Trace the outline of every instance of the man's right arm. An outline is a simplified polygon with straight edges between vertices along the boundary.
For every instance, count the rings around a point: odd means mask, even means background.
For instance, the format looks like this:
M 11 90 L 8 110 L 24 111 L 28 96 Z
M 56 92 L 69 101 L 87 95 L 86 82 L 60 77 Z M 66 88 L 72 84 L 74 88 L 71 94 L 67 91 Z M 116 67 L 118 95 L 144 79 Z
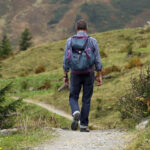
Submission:
M 66 43 L 64 56 L 63 65 L 63 69 L 65 73 L 68 73 L 70 68 L 69 69 L 69 65 L 66 60 L 67 60 L 67 55 L 70 43 L 70 38 L 69 38 Z
M 70 39 L 68 39 L 66 43 L 65 50 L 63 63 L 64 77 L 64 81 L 66 85 L 69 85 L 68 74 L 70 67 L 69 69 L 69 65 L 66 60 L 67 58 L 67 52 L 69 47 Z

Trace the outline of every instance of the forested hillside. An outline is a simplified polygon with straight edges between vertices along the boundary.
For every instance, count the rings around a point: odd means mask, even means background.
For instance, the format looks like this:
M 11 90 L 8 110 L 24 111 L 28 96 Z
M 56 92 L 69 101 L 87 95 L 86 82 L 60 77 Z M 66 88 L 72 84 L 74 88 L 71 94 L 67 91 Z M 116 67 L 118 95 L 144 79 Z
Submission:
M 89 30 L 91 33 L 95 32 L 99 32 L 127 27 L 139 27 L 145 25 L 149 19 L 150 13 L 150 0 L 135 0 L 137 1 L 129 0 L 93 0 L 95 1 L 89 0 L 74 0 L 76 1 L 70 0 L 27 0 L 29 1 L 23 0 L 0 0 L 0 35 L 4 32 L 8 33 L 11 40 L 17 46 L 20 34 L 26 27 L 30 28 L 33 35 L 35 44 L 39 44 L 43 42 L 59 40 L 69 35 L 74 33 L 74 23 L 78 20 L 82 18 L 86 19 L 89 24 Z

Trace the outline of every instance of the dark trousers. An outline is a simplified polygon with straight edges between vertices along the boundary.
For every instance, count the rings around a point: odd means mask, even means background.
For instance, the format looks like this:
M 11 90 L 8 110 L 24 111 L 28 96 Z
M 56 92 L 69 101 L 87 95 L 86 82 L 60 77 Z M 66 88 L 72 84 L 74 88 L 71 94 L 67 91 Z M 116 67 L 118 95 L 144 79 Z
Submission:
M 88 119 L 90 108 L 91 99 L 93 92 L 94 76 L 94 72 L 90 72 L 92 73 L 85 74 L 81 74 L 79 75 L 75 74 L 71 74 L 70 81 L 70 93 L 69 100 L 72 112 L 72 114 L 76 111 L 80 111 L 80 109 L 78 103 L 79 96 L 81 89 L 82 86 L 83 88 L 82 105 L 81 111 L 80 122 L 81 126 L 88 126 L 89 119 Z

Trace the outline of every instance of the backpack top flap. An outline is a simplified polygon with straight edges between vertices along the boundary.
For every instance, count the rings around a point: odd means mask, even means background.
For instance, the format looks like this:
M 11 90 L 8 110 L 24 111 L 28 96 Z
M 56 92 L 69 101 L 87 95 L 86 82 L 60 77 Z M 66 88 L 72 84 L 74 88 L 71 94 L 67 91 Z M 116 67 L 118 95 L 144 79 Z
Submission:
M 81 51 L 85 50 L 85 49 L 87 45 L 89 36 L 80 37 L 78 36 L 73 36 L 71 40 L 71 44 L 72 50 L 79 51 L 80 50 Z

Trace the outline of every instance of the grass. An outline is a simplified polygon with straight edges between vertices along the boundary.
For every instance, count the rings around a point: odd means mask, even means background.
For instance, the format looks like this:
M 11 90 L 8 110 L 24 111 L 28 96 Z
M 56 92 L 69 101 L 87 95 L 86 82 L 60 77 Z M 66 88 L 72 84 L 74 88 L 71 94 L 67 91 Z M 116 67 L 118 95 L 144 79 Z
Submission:
M 130 81 L 131 76 L 137 76 L 140 70 L 139 66 L 131 69 L 126 69 L 125 67 L 128 63 L 132 57 L 140 53 L 139 57 L 144 67 L 150 64 L 150 32 L 143 32 L 144 29 L 126 29 L 122 30 L 116 30 L 108 32 L 102 33 L 98 33 L 91 35 L 96 38 L 99 44 L 100 51 L 104 50 L 107 55 L 107 57 L 102 58 L 102 63 L 104 68 L 110 67 L 114 65 L 120 68 L 120 72 L 113 72 L 109 74 L 114 78 L 103 80 L 103 84 L 101 87 L 97 87 L 95 83 L 93 98 L 92 99 L 90 117 L 90 123 L 97 125 L 100 129 L 121 128 L 134 128 L 136 123 L 132 119 L 121 120 L 120 114 L 117 109 L 118 97 L 119 97 L 129 92 L 131 86 Z M 36 101 L 40 101 L 49 104 L 54 105 L 56 108 L 61 109 L 71 114 L 68 97 L 69 97 L 69 91 L 65 91 L 59 92 L 57 90 L 63 83 L 63 75 L 62 64 L 65 44 L 65 40 L 60 41 L 31 48 L 26 51 L 20 52 L 16 55 L 2 61 L 2 67 L 1 71 L 2 77 L 0 80 L 0 86 L 2 87 L 13 80 L 13 86 L 10 96 L 15 95 L 19 96 L 32 98 Z M 132 55 L 129 57 L 127 52 L 122 50 L 126 46 L 132 41 L 133 56 Z M 45 72 L 39 74 L 35 74 L 35 68 L 40 65 L 44 66 Z M 51 84 L 49 89 L 38 90 L 39 87 L 45 85 L 43 84 L 48 81 Z M 143 41 L 147 43 L 145 48 L 145 44 L 141 49 L 141 43 L 138 41 Z M 81 100 L 82 92 L 79 101 L 81 107 Z
M 11 150 L 15 150 L 28 149 L 32 147 L 33 146 L 38 146 L 35 144 L 39 143 L 38 144 L 45 140 L 53 138 L 52 137 L 52 131 L 50 130 L 45 130 L 35 129 L 37 130 L 32 131 L 34 130 L 29 131 L 25 134 L 21 132 L 16 133 L 12 133 L 12 134 L 8 136 L 0 135 L 0 144 L 2 148 L 2 149 Z
M 134 135 L 135 135 L 133 139 L 132 144 L 127 147 L 127 150 L 149 150 L 150 148 L 150 126 L 145 129 L 141 131 L 135 132 L 134 130 Z
M 130 88 L 130 78 L 135 75 L 139 73 L 140 68 L 133 68 L 128 70 L 125 67 L 131 59 L 127 57 L 127 52 L 122 52 L 122 50 L 128 43 L 132 41 L 133 53 L 141 53 L 141 56 L 139 56 L 143 65 L 145 66 L 149 63 L 150 45 L 148 41 L 150 40 L 150 33 L 148 32 L 141 34 L 142 29 L 125 29 L 123 30 L 116 30 L 108 32 L 102 33 L 98 33 L 91 35 L 96 38 L 99 44 L 100 51 L 104 50 L 107 55 L 107 57 L 102 58 L 103 67 L 110 67 L 114 65 L 120 68 L 120 72 L 113 72 L 110 74 L 114 77 L 108 80 L 104 80 L 102 86 L 98 88 L 95 84 L 94 93 L 92 100 L 91 110 L 90 117 L 90 121 L 99 126 L 99 128 L 122 128 L 132 126 L 131 121 L 125 123 L 120 119 L 120 115 L 117 110 L 117 104 L 118 98 L 128 92 Z M 71 112 L 70 110 L 68 98 L 69 96 L 69 91 L 64 91 L 59 93 L 57 90 L 63 83 L 63 75 L 62 64 L 65 44 L 65 40 L 61 41 L 55 42 L 48 44 L 44 44 L 40 46 L 31 48 L 24 52 L 18 53 L 17 55 L 13 56 L 2 62 L 2 72 L 3 77 L 0 81 L 2 87 L 7 83 L 13 81 L 13 88 L 11 93 L 18 96 L 27 97 L 53 105 L 58 108 L 64 110 L 69 113 Z M 45 72 L 39 74 L 35 74 L 35 68 L 41 65 L 45 67 Z M 47 80 L 50 84 L 50 88 L 46 90 L 38 90 L 39 87 L 43 85 Z M 101 103 L 102 110 L 97 110 L 97 98 L 102 99 L 102 105 Z M 139 39 L 144 41 L 148 43 L 146 48 L 140 48 Z M 81 104 L 81 99 L 82 93 L 80 96 L 80 106 Z M 26 72 L 23 77 L 21 73 Z
M 1 148 L 9 150 L 13 150 L 28 149 L 26 148 L 37 146 L 37 144 L 39 144 L 46 141 L 47 139 L 52 140 L 56 135 L 54 136 L 52 127 L 59 128 L 67 127 L 68 129 L 70 126 L 70 121 L 69 121 L 66 119 L 50 112 L 38 106 L 31 104 L 24 103 L 22 107 L 19 111 L 18 113 L 22 113 L 16 117 L 15 118 L 15 123 L 14 127 L 19 128 L 21 129 L 17 132 L 12 133 L 9 135 L 0 135 L 0 147 L 3 147 Z

